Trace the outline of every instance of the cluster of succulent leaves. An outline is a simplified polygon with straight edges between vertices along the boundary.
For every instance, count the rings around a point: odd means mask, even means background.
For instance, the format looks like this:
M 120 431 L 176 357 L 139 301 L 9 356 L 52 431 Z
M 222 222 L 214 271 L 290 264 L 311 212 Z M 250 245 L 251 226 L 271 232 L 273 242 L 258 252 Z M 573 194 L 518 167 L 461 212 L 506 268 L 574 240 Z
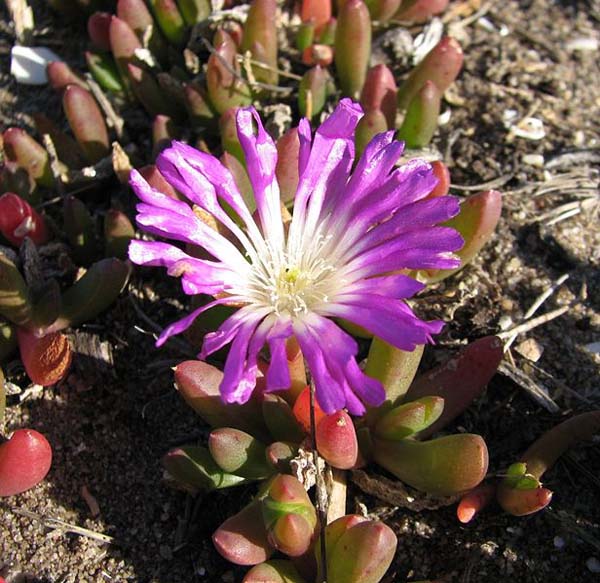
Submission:
M 92 318 L 111 304 L 127 282 L 130 268 L 123 260 L 134 229 L 120 207 L 105 212 L 103 235 L 99 236 L 96 217 L 74 190 L 113 173 L 124 183 L 131 165 L 127 152 L 127 133 L 114 111 L 130 111 L 139 106 L 152 118 L 153 153 L 140 171 L 152 186 L 172 197 L 180 197 L 150 162 L 169 140 L 182 137 L 205 149 L 218 149 L 244 195 L 253 198 L 234 124 L 236 108 L 254 103 L 283 103 L 314 122 L 343 95 L 359 100 L 365 112 L 355 135 L 358 154 L 375 134 L 394 128 L 410 149 L 427 147 L 436 132 L 443 94 L 460 72 L 464 55 L 457 41 L 445 36 L 398 85 L 393 72 L 383 63 L 370 68 L 372 36 L 402 21 L 423 22 L 446 9 L 447 0 L 337 0 L 335 10 L 330 0 L 302 0 L 295 20 L 282 19 L 278 29 L 276 0 L 254 0 L 246 7 L 206 0 L 124 0 L 113 1 L 51 0 L 51 6 L 70 17 L 87 19 L 90 47 L 85 56 L 89 74 L 83 77 L 62 61 L 48 65 L 49 82 L 60 94 L 71 135 L 40 113 L 35 118 L 38 134 L 47 136 L 43 145 L 18 127 L 6 130 L 2 137 L 3 162 L 0 175 L 0 231 L 2 235 L 0 254 L 0 363 L 18 346 L 30 379 L 44 386 L 58 381 L 67 371 L 72 356 L 63 330 Z M 344 410 L 328 416 L 316 409 L 311 421 L 309 391 L 301 353 L 292 346 L 288 353 L 292 388 L 280 396 L 258 391 L 246 405 L 223 405 L 218 389 L 222 373 L 214 366 L 198 361 L 183 362 L 176 368 L 176 384 L 182 396 L 212 429 L 207 447 L 195 444 L 171 450 L 162 461 L 171 479 L 189 492 L 209 491 L 257 481 L 259 493 L 247 507 L 221 525 L 214 535 L 215 547 L 233 563 L 253 566 L 244 581 L 303 581 L 323 579 L 347 583 L 379 581 L 392 561 L 397 543 L 393 531 L 381 523 L 355 515 L 341 516 L 321 530 L 314 505 L 300 481 L 299 461 L 315 464 L 314 451 L 338 472 L 375 464 L 417 490 L 439 496 L 465 494 L 458 508 L 459 519 L 466 523 L 495 495 L 505 511 L 521 516 L 547 506 L 552 494 L 539 483 L 543 473 L 568 446 L 599 431 L 599 412 L 584 414 L 562 424 L 541 438 L 496 482 L 483 482 L 488 466 L 487 446 L 481 437 L 470 433 L 431 438 L 479 396 L 499 364 L 503 350 L 497 338 L 476 340 L 451 361 L 415 378 L 423 349 L 407 354 L 373 338 L 365 370 L 383 383 L 388 398 L 383 405 L 354 420 Z M 22 429 L 0 447 L 0 496 L 16 494 L 41 480 L 50 467 L 51 451 L 41 435 Z M 501 210 L 501 193 L 489 190 L 463 200 L 460 214 L 447 224 L 463 234 L 462 266 L 468 264 L 494 232 Z M 296 191 L 299 143 L 296 127 L 279 136 L 277 176 L 284 203 L 290 203 Z M 72 266 L 87 269 L 78 280 L 48 277 L 39 269 L 40 257 L 53 242 L 65 243 Z M 56 188 L 63 198 L 62 228 L 36 209 L 43 196 Z M 430 197 L 447 194 L 450 182 L 448 169 L 439 160 L 432 165 L 440 183 Z M 427 284 L 443 280 L 454 273 L 435 269 L 411 274 Z M 291 70 L 281 70 L 279 57 L 282 47 Z M 0 418 L 4 408 L 3 380 L 0 373 Z M 14 471 L 20 462 L 37 471 Z M 278 550 L 290 559 L 269 559 Z M 105 258 L 98 260 L 103 236 Z

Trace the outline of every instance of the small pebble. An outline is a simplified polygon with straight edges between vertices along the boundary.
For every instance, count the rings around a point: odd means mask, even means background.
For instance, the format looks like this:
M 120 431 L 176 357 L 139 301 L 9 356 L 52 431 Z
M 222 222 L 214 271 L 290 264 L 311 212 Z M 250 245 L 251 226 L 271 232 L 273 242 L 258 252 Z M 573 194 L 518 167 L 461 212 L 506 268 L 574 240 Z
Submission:
M 555 536 L 553 540 L 554 547 L 558 549 L 560 549 L 564 547 L 565 546 L 565 542 L 563 538 L 559 536 Z
M 590 557 L 586 562 L 586 566 L 590 572 L 595 573 L 600 573 L 600 561 L 595 557 Z
M 45 47 L 26 47 L 17 45 L 12 47 L 11 54 L 11 73 L 19 83 L 31 85 L 45 85 L 48 81 L 46 69 L 49 62 L 62 60 L 56 53 Z

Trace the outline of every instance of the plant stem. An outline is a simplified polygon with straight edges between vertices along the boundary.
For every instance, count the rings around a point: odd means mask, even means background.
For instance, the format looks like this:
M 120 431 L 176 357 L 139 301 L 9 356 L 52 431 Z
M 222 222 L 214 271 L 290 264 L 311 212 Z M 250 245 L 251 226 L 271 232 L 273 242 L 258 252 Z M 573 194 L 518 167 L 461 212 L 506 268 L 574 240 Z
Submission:
M 325 483 L 322 472 L 319 469 L 319 458 L 317 448 L 315 414 L 315 388 L 314 383 L 311 379 L 310 388 L 310 411 L 311 437 L 313 448 L 314 461 L 316 469 L 316 504 L 318 513 L 320 529 L 320 559 L 321 563 L 320 567 L 321 578 L 318 583 L 326 583 L 327 579 L 327 565 L 326 546 L 325 529 L 327 521 L 328 498 Z

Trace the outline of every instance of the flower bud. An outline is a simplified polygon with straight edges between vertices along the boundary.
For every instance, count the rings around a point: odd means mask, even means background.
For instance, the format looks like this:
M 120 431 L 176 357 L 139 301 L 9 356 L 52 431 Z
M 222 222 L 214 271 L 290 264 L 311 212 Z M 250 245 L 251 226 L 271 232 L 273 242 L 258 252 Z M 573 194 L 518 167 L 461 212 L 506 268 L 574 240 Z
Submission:
M 371 21 L 368 10 L 362 0 L 348 0 L 340 10 L 338 17 L 335 40 L 335 62 L 337 74 L 343 95 L 355 98 L 359 95 L 364 84 L 371 51 Z
M 40 433 L 31 429 L 21 429 L 14 432 L 11 438 L 7 442 L 0 444 L 0 497 L 16 495 L 32 488 L 45 478 L 50 468 L 52 459 L 52 449 L 46 438 Z
M 63 95 L 63 108 L 74 135 L 88 162 L 94 164 L 110 153 L 110 144 L 106 124 L 102 113 L 93 96 L 86 90 L 76 85 L 71 85 L 65 88 Z

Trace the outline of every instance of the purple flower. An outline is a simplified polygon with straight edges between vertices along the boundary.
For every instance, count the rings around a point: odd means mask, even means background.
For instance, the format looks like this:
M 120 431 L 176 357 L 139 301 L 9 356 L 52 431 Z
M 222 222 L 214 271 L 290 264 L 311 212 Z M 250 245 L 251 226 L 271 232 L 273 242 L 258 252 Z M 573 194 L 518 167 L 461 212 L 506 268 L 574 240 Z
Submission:
M 345 98 L 312 138 L 309 123 L 303 119 L 300 124 L 299 182 L 288 231 L 282 221 L 279 188 L 275 175 L 277 150 L 254 108 L 240 109 L 237 115 L 238 132 L 256 202 L 257 218 L 253 218 L 230 172 L 216 158 L 177 141 L 160 155 L 156 164 L 170 184 L 186 196 L 193 205 L 170 198 L 154 189 L 134 170 L 129 181 L 139 198 L 137 223 L 147 233 L 203 247 L 215 260 L 196 259 L 170 243 L 133 241 L 128 252 L 133 263 L 166 267 L 169 275 L 179 277 L 186 294 L 208 294 L 218 298 L 165 328 L 156 346 L 189 327 L 201 313 L 221 303 L 241 306 L 218 330 L 205 336 L 200 359 L 231 343 L 220 390 L 225 403 L 247 402 L 256 384 L 259 352 L 267 344 L 271 362 L 265 379 L 268 392 L 289 388 L 290 380 L 285 348 L 286 340 L 294 334 L 308 364 L 321 408 L 328 414 L 345 407 L 353 414 L 362 415 L 365 403 L 378 406 L 386 397 L 381 383 L 363 374 L 356 361 L 357 342 L 329 318 L 341 318 L 363 327 L 390 344 L 407 351 L 427 342 L 444 326 L 440 321 L 425 322 L 417 318 L 405 301 L 424 286 L 399 270 L 454 268 L 461 263 L 452 253 L 464 244 L 456 230 L 436 225 L 458 214 L 458 201 L 451 197 L 424 199 L 437 182 L 428 163 L 417 159 L 395 168 L 404 146 L 393 139 L 394 131 L 375 136 L 352 171 L 354 160 L 354 131 L 362 113 L 360 106 Z M 210 214 L 234 235 L 226 238 L 208 226 L 193 211 L 201 210 Z M 234 221 L 223 207 L 223 202 L 238 215 Z

